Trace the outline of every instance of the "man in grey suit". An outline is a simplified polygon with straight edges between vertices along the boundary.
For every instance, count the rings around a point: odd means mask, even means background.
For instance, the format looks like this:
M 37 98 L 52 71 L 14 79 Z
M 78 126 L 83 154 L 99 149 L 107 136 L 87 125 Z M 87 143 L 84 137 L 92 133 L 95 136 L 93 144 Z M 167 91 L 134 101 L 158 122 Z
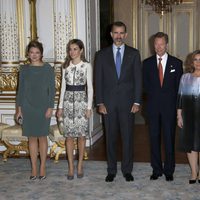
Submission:
M 104 118 L 106 135 L 107 159 L 108 168 L 107 169 L 108 174 L 105 179 L 106 182 L 112 182 L 116 176 L 117 170 L 117 160 L 116 151 L 118 134 L 121 133 L 122 145 L 122 160 L 121 169 L 126 181 L 133 181 L 134 179 L 132 175 L 133 161 L 133 138 L 134 118 L 134 114 L 139 111 L 139 109 L 141 98 L 142 84 L 141 71 L 141 62 L 140 55 L 138 50 L 124 44 L 124 39 L 127 37 L 126 26 L 123 22 L 115 22 L 112 26 L 111 33 L 110 33 L 113 40 L 113 45 L 110 46 L 101 50 L 96 54 L 95 73 L 96 101 L 99 113 L 103 114 Z

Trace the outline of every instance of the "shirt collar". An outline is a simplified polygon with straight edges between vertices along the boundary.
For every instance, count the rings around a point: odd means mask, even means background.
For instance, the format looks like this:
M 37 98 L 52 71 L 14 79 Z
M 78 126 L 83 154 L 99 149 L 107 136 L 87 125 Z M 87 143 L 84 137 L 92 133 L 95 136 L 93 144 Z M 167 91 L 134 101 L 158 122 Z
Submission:
M 164 55 L 160 57 L 157 53 L 156 55 L 158 61 L 159 58 L 162 58 L 162 60 L 165 59 L 167 59 L 168 54 L 166 52 Z
M 125 47 L 125 44 L 120 45 L 122 46 L 116 46 L 114 43 L 113 45 L 113 50 L 117 51 L 119 47 L 122 51 Z

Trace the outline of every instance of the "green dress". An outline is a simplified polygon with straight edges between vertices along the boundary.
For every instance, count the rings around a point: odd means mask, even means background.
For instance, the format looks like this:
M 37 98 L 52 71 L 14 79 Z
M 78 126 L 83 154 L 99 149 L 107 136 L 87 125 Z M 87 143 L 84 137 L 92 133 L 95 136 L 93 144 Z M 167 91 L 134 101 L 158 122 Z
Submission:
M 23 123 L 22 128 L 24 136 L 33 137 L 46 136 L 49 134 L 50 118 L 48 119 L 44 116 L 48 108 L 54 108 L 55 84 L 55 80 L 54 69 L 47 62 L 42 66 L 33 66 L 30 64 L 21 66 L 19 76 L 19 81 L 16 105 L 21 107 L 22 111 L 23 119 Z

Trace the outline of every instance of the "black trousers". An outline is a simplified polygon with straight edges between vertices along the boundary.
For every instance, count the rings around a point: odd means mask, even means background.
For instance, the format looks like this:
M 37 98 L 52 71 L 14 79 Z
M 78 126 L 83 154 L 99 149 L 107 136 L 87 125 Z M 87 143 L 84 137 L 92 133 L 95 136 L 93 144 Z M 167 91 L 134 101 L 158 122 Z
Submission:
M 151 146 L 151 165 L 153 169 L 153 173 L 159 175 L 163 174 L 168 175 L 173 175 L 175 168 L 175 138 L 176 120 L 176 116 L 175 112 L 171 115 L 166 115 L 165 113 L 159 112 L 161 113 L 156 113 L 148 117 L 149 123 L 150 144 Z M 163 141 L 164 145 L 165 155 L 164 165 L 162 164 L 161 145 L 161 133 L 163 133 Z
M 129 111 L 121 109 L 121 108 L 117 106 L 113 109 L 108 111 L 108 114 L 104 115 L 105 128 L 106 134 L 107 159 L 108 169 L 107 167 L 107 172 L 111 174 L 116 174 L 117 172 L 117 143 L 117 139 L 120 132 L 122 143 L 122 158 L 121 169 L 123 174 L 130 173 L 132 172 L 133 166 L 133 142 L 134 114 L 132 114 L 130 109 Z

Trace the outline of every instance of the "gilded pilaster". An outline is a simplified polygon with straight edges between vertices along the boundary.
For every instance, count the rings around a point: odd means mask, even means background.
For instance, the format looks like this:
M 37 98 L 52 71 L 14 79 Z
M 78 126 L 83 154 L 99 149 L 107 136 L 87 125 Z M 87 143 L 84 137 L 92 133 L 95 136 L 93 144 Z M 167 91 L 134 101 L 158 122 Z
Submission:
M 30 26 L 30 36 L 31 38 L 29 39 L 33 40 L 37 40 L 38 39 L 37 34 L 37 28 L 36 13 L 36 0 L 29 0 L 30 14 L 30 23 L 31 21 Z
M 17 13 L 18 27 L 19 43 L 19 52 L 20 60 L 25 60 L 25 48 L 24 35 L 25 37 L 24 30 L 24 9 L 23 5 L 24 1 L 22 0 L 16 0 L 17 6 Z

